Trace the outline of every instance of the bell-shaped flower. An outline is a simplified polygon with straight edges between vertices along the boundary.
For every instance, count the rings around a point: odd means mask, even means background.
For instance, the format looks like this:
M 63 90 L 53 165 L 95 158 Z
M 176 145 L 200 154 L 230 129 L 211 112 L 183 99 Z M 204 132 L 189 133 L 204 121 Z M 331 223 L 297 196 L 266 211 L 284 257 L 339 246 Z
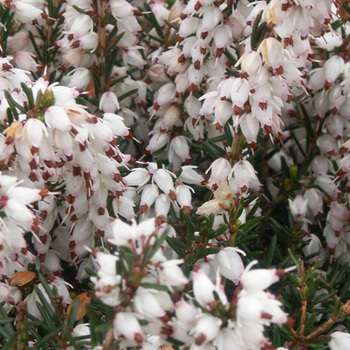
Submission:
M 146 169 L 140 168 L 134 168 L 127 176 L 123 177 L 123 181 L 129 186 L 136 186 L 140 187 L 147 183 L 148 182 L 150 178 L 150 174 L 149 173 Z
M 319 259 L 323 260 L 325 256 L 321 241 L 320 240 L 315 234 L 310 234 L 310 236 L 306 239 L 308 240 L 308 244 L 303 247 L 303 252 L 306 257 L 317 253 L 319 254 L 313 257 L 313 258 L 308 260 L 309 263 L 314 263 Z
M 159 263 L 159 265 L 157 269 L 158 271 L 159 282 L 162 284 L 169 286 L 177 286 L 182 287 L 188 283 L 188 280 L 184 275 L 179 265 L 183 263 L 183 261 L 178 259 L 179 260 L 170 260 L 163 262 Z
M 250 113 L 243 115 L 239 123 L 241 130 L 246 139 L 247 143 L 252 147 L 254 147 L 257 143 L 257 136 L 260 129 L 259 122 L 251 113 Z
M 141 196 L 140 207 L 140 212 L 145 214 L 155 201 L 159 195 L 158 187 L 154 184 L 148 184 L 143 188 Z
M 256 180 L 259 182 L 254 168 L 249 161 L 245 160 L 241 160 L 235 164 L 232 169 L 231 172 L 239 187 L 244 193 L 250 186 L 250 182 L 251 184 L 252 180 Z
M 338 55 L 335 55 L 330 57 L 327 61 L 324 66 L 325 74 L 325 87 L 328 88 L 331 86 L 343 71 L 344 69 L 344 62 L 343 58 Z
M 253 260 L 246 268 L 241 277 L 240 281 L 242 285 L 244 290 L 248 293 L 253 293 L 264 290 L 264 289 L 268 288 L 271 284 L 275 283 L 279 280 L 278 271 L 275 269 L 261 269 L 251 270 L 252 266 L 258 262 Z
M 111 91 L 107 91 L 103 93 L 100 99 L 99 105 L 99 109 L 106 113 L 115 113 L 117 109 L 121 108 L 120 107 L 117 95 L 113 92 Z
M 135 314 L 131 312 L 120 312 L 117 313 L 113 322 L 114 331 L 114 335 L 115 339 L 120 339 L 125 347 L 132 347 L 141 345 L 145 339 L 145 335 Z
M 135 309 L 139 314 L 148 319 L 151 319 L 163 317 L 166 313 L 159 303 L 154 294 L 157 291 L 151 291 L 145 288 L 139 287 L 134 298 L 134 303 Z
M 328 344 L 331 350 L 344 350 L 350 348 L 350 334 L 348 333 L 347 333 L 336 331 L 331 334 L 331 340 Z
M 161 217 L 165 218 L 167 215 L 170 209 L 170 205 L 171 205 L 169 197 L 162 193 L 162 194 L 159 195 L 155 202 L 155 210 L 157 217 Z
M 153 179 L 157 186 L 167 195 L 173 200 L 176 200 L 176 196 L 174 186 L 173 177 L 176 176 L 172 173 L 164 169 L 157 169 L 153 176 Z
M 303 220 L 307 212 L 307 209 L 308 199 L 304 199 L 301 195 L 298 195 L 294 200 L 288 199 L 289 203 L 289 208 L 290 206 L 291 213 L 293 216 L 294 220 L 298 221 Z
M 219 158 L 213 162 L 206 172 L 209 172 L 211 169 L 211 173 L 209 181 L 210 184 L 220 186 L 221 183 L 227 179 L 231 171 L 231 166 L 228 160 L 224 158 Z
M 192 203 L 191 205 L 192 197 L 190 187 L 183 185 L 178 185 L 176 188 L 176 193 L 177 201 L 181 208 L 182 208 L 188 212 L 192 209 Z
M 209 314 L 202 314 L 198 320 L 194 328 L 190 332 L 195 338 L 195 343 L 198 347 L 213 340 L 218 335 L 222 322 L 220 319 Z
M 49 127 L 57 129 L 61 131 L 66 132 L 70 131 L 72 127 L 72 123 L 68 115 L 64 109 L 62 107 L 54 105 L 55 106 L 50 106 L 47 110 L 44 115 L 45 122 Z
M 214 256 L 214 258 L 218 266 L 220 273 L 226 278 L 233 282 L 237 285 L 244 270 L 244 265 L 242 259 L 238 253 L 243 253 L 243 252 L 233 247 L 226 247 L 219 252 L 219 253 Z

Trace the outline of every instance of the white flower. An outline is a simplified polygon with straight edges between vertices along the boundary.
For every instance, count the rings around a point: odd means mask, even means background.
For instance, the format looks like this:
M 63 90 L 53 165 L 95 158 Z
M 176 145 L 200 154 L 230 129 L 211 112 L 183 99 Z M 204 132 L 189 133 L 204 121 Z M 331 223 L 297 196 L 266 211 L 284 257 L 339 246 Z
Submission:
M 331 334 L 331 340 L 328 344 L 331 350 L 342 350 L 349 349 L 350 347 L 350 334 L 337 331 Z
M 97 277 L 92 277 L 91 280 L 95 285 L 95 293 L 97 298 L 101 300 L 106 304 L 110 306 L 115 306 L 119 305 L 121 301 L 119 298 L 120 290 L 121 276 L 119 275 L 111 276 L 113 275 L 104 275 L 97 280 Z
M 156 291 L 150 290 L 140 287 L 139 287 L 134 298 L 134 305 L 137 312 L 141 315 L 148 319 L 151 319 L 163 317 L 166 313 L 159 303 L 155 296 Z
M 277 282 L 279 279 L 276 269 L 261 269 L 251 270 L 252 266 L 258 262 L 254 261 L 248 265 L 243 273 L 240 281 L 243 286 L 244 290 L 248 293 L 252 293 L 263 290 L 267 288 L 272 284 Z
M 114 92 L 110 91 L 107 91 L 102 94 L 99 104 L 99 109 L 103 110 L 106 113 L 115 113 L 117 109 L 121 108 L 120 107 L 119 102 L 117 96 Z
M 137 346 L 143 343 L 145 336 L 135 314 L 130 312 L 118 312 L 113 322 L 114 331 L 114 335 L 115 339 L 120 339 L 123 343 L 126 347 Z
M 150 174 L 149 173 L 146 169 L 140 168 L 134 168 L 127 176 L 123 177 L 124 182 L 129 186 L 137 186 L 141 187 L 142 186 L 148 182 L 150 178 Z
M 188 280 L 184 275 L 181 269 L 178 265 L 183 263 L 183 261 L 181 260 L 170 260 L 163 262 L 159 263 L 158 269 L 159 282 L 162 284 L 169 286 L 179 286 L 183 287 L 184 285 L 188 283 Z
M 219 186 L 223 181 L 227 180 L 231 170 L 231 166 L 227 159 L 223 158 L 218 158 L 218 159 L 214 161 L 208 169 L 207 171 L 208 173 L 211 169 L 211 175 L 209 181 L 209 183 L 218 185 Z
M 244 270 L 244 265 L 242 260 L 238 252 L 243 254 L 243 252 L 233 247 L 224 247 L 219 253 L 214 256 L 214 258 L 218 265 L 220 273 L 226 278 L 230 280 L 236 284 L 238 283 L 242 274 Z
M 307 212 L 307 209 L 308 199 L 304 199 L 301 195 L 298 195 L 294 200 L 288 199 L 291 212 L 295 220 L 299 221 L 303 219 L 305 216 Z
M 198 320 L 195 326 L 191 331 L 191 333 L 195 338 L 195 344 L 199 346 L 207 343 L 214 339 L 218 335 L 222 322 L 220 319 L 208 314 L 202 314 Z
M 168 171 L 164 169 L 157 169 L 153 176 L 153 179 L 157 186 L 167 195 L 173 200 L 176 200 L 176 196 L 174 186 L 173 177 L 175 177 L 175 175 L 169 171 Z

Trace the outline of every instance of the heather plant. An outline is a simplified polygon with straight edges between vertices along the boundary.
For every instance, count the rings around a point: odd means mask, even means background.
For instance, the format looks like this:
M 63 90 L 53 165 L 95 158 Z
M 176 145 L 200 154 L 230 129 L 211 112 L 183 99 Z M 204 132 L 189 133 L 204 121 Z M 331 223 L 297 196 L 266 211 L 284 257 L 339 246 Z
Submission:
M 177 0 L 173 1 L 153 0 L 0 0 L 0 343 L 2 349 L 72 349 L 251 350 L 296 350 L 319 349 L 342 350 L 350 348 L 350 46 L 350 3 L 346 0 Z

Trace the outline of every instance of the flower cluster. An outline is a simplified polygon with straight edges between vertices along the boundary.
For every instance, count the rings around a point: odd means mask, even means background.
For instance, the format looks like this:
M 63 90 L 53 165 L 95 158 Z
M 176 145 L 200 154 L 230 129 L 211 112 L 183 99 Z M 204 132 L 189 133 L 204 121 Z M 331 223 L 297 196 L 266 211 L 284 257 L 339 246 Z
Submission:
M 0 0 L 0 315 L 0 345 L 54 349 L 149 349 L 198 350 L 321 349 L 328 343 L 331 350 L 345 348 L 348 343 L 350 236 L 350 61 L 350 1 L 332 0 L 168 0 Z

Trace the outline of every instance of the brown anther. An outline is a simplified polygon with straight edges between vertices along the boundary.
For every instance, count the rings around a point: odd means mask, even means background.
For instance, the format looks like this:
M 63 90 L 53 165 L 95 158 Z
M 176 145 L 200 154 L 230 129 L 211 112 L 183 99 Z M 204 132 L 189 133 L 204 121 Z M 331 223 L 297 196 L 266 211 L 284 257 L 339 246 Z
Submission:
M 273 316 L 272 315 L 268 313 L 263 311 L 262 313 L 261 311 L 261 318 L 268 319 L 266 320 L 271 320 Z
M 49 172 L 47 171 L 46 171 L 42 173 L 42 177 L 44 181 L 48 181 L 48 180 L 50 177 L 51 176 Z
M 72 169 L 73 167 L 73 172 L 72 170 L 73 176 L 80 176 L 81 174 L 81 170 L 80 166 L 73 166 Z
M 34 146 L 32 146 L 30 150 L 32 155 L 37 154 L 39 154 L 39 148 Z
M 7 63 L 3 63 L 2 66 L 2 70 L 6 72 L 9 71 L 11 71 L 12 67 L 13 69 L 12 65 L 11 65 Z
M 188 206 L 183 206 L 183 210 L 189 215 L 191 215 L 191 208 Z
M 216 57 L 219 58 L 221 57 L 224 51 L 224 48 L 217 48 L 216 53 Z
M 143 341 L 144 339 L 142 334 L 138 333 L 137 332 L 134 336 L 134 341 L 139 344 L 143 343 Z
M 145 214 L 147 213 L 148 209 L 148 208 L 147 204 L 144 204 L 140 206 L 140 213 Z
M 215 126 L 215 128 L 221 132 L 223 128 L 223 127 L 220 123 L 216 123 Z
M 55 167 L 55 162 L 54 162 L 51 160 L 44 160 L 45 165 L 50 168 L 51 168 Z
M 87 182 L 88 181 L 91 179 L 91 173 L 89 172 L 83 172 L 84 176 L 84 178 Z
M 195 344 L 199 346 L 203 344 L 206 340 L 208 338 L 204 335 L 206 334 L 201 333 L 203 334 L 201 334 L 195 338 Z
M 56 161 L 56 167 L 58 168 L 62 168 L 64 166 L 65 162 L 62 158 L 60 161 Z
M 121 174 L 120 173 L 116 173 L 115 175 L 114 173 L 113 180 L 116 182 L 122 182 L 123 180 L 123 178 Z
M 39 179 L 37 175 L 33 172 L 32 171 L 29 175 L 29 179 L 33 182 L 35 182 L 39 181 Z
M 313 53 L 312 54 L 308 54 L 307 59 L 307 60 L 312 61 L 314 60 L 315 56 Z
M 134 165 L 138 164 L 137 163 L 137 159 L 135 157 L 131 157 L 129 161 L 129 164 Z
M 324 87 L 327 91 L 332 85 L 332 83 L 326 80 L 324 84 Z
M 102 214 L 103 216 L 105 212 L 105 208 L 101 207 L 97 210 L 98 215 L 102 216 Z
M 86 148 L 88 146 L 86 146 L 84 142 L 84 144 L 82 143 L 78 143 L 79 149 L 82 153 Z
M 133 14 L 136 16 L 141 16 L 142 15 L 142 11 L 138 9 L 133 9 Z
M 194 67 L 196 70 L 200 70 L 201 66 L 201 65 L 200 61 L 197 60 L 196 62 L 195 60 Z
M 178 59 L 178 63 L 183 63 L 187 60 L 186 59 L 183 53 Z
M 177 42 L 179 42 L 179 43 L 183 41 L 185 39 L 183 38 L 178 34 L 177 37 Z
M 273 130 L 272 131 L 272 126 L 268 125 L 264 125 L 263 130 L 265 135 L 270 134 L 271 134 Z
M 72 48 L 79 48 L 80 46 L 80 40 L 75 40 L 77 41 L 74 41 L 71 45 Z
M 287 3 L 282 3 L 281 7 L 282 11 L 287 11 L 289 7 L 289 2 L 285 2 Z
M 284 68 L 283 70 L 283 66 L 280 66 L 274 71 L 279 75 L 283 74 Z
M 39 193 L 42 198 L 43 198 L 49 195 L 49 190 L 46 188 L 41 190 L 40 191 Z
M 115 154 L 115 152 L 111 146 L 105 153 L 108 157 L 113 157 Z
M 36 162 L 34 158 L 29 162 L 29 165 L 32 171 L 33 170 L 38 168 L 38 167 Z
M 207 38 L 208 34 L 209 34 L 207 30 L 206 32 L 201 32 L 201 37 L 200 35 L 201 39 L 203 39 L 203 40 Z
M 174 191 L 170 190 L 168 194 L 168 195 L 174 202 L 177 198 L 176 195 Z
M 197 88 L 197 85 L 196 85 L 192 83 L 190 87 L 190 91 L 195 92 L 196 92 Z
M 130 140 L 128 141 L 132 140 L 133 136 L 134 136 L 132 132 L 129 131 L 129 133 L 126 137 L 125 135 L 125 139 Z
M 200 49 L 200 53 L 203 55 L 205 55 L 207 50 L 205 47 L 201 47 Z
M 153 106 L 153 109 L 157 111 L 159 110 L 160 106 L 156 101 Z
M 44 263 L 46 255 L 45 253 L 41 253 L 43 254 L 39 254 L 39 259 L 40 263 Z
M 96 236 L 99 238 L 103 238 L 105 234 L 105 231 L 103 230 L 98 229 L 96 232 Z
M 180 18 L 182 20 L 186 19 L 187 18 L 187 14 L 183 13 L 181 13 Z
M 249 147 L 253 148 L 254 150 L 257 144 L 256 142 L 252 141 L 253 142 L 249 143 Z
M 47 210 L 44 210 L 40 212 L 39 217 L 44 221 L 46 218 L 48 213 Z
M 259 102 L 259 106 L 262 110 L 266 110 L 268 106 L 267 102 Z
M 69 194 L 67 198 L 67 202 L 70 204 L 74 204 L 76 198 L 71 194 Z
M 116 154 L 114 157 L 114 158 L 118 163 L 122 163 L 123 159 L 122 158 L 119 154 Z
M 276 272 L 276 276 L 281 277 L 285 275 L 285 270 L 283 269 L 277 269 Z
M 245 185 L 240 188 L 243 193 L 245 193 L 248 189 L 249 188 Z
M 47 238 L 48 238 L 46 234 L 45 235 L 39 236 L 39 238 L 42 244 L 45 245 L 47 242 Z
M 194 7 L 195 11 L 198 11 L 202 6 L 202 5 L 198 0 Z
M 76 214 L 73 214 L 70 218 L 71 221 L 74 222 L 78 220 L 78 218 Z
M 236 105 L 234 107 L 234 114 L 237 115 L 241 115 L 242 111 L 242 108 Z
M 158 217 L 157 215 L 156 222 L 156 226 L 159 226 L 163 223 L 164 217 L 163 215 L 159 215 Z

